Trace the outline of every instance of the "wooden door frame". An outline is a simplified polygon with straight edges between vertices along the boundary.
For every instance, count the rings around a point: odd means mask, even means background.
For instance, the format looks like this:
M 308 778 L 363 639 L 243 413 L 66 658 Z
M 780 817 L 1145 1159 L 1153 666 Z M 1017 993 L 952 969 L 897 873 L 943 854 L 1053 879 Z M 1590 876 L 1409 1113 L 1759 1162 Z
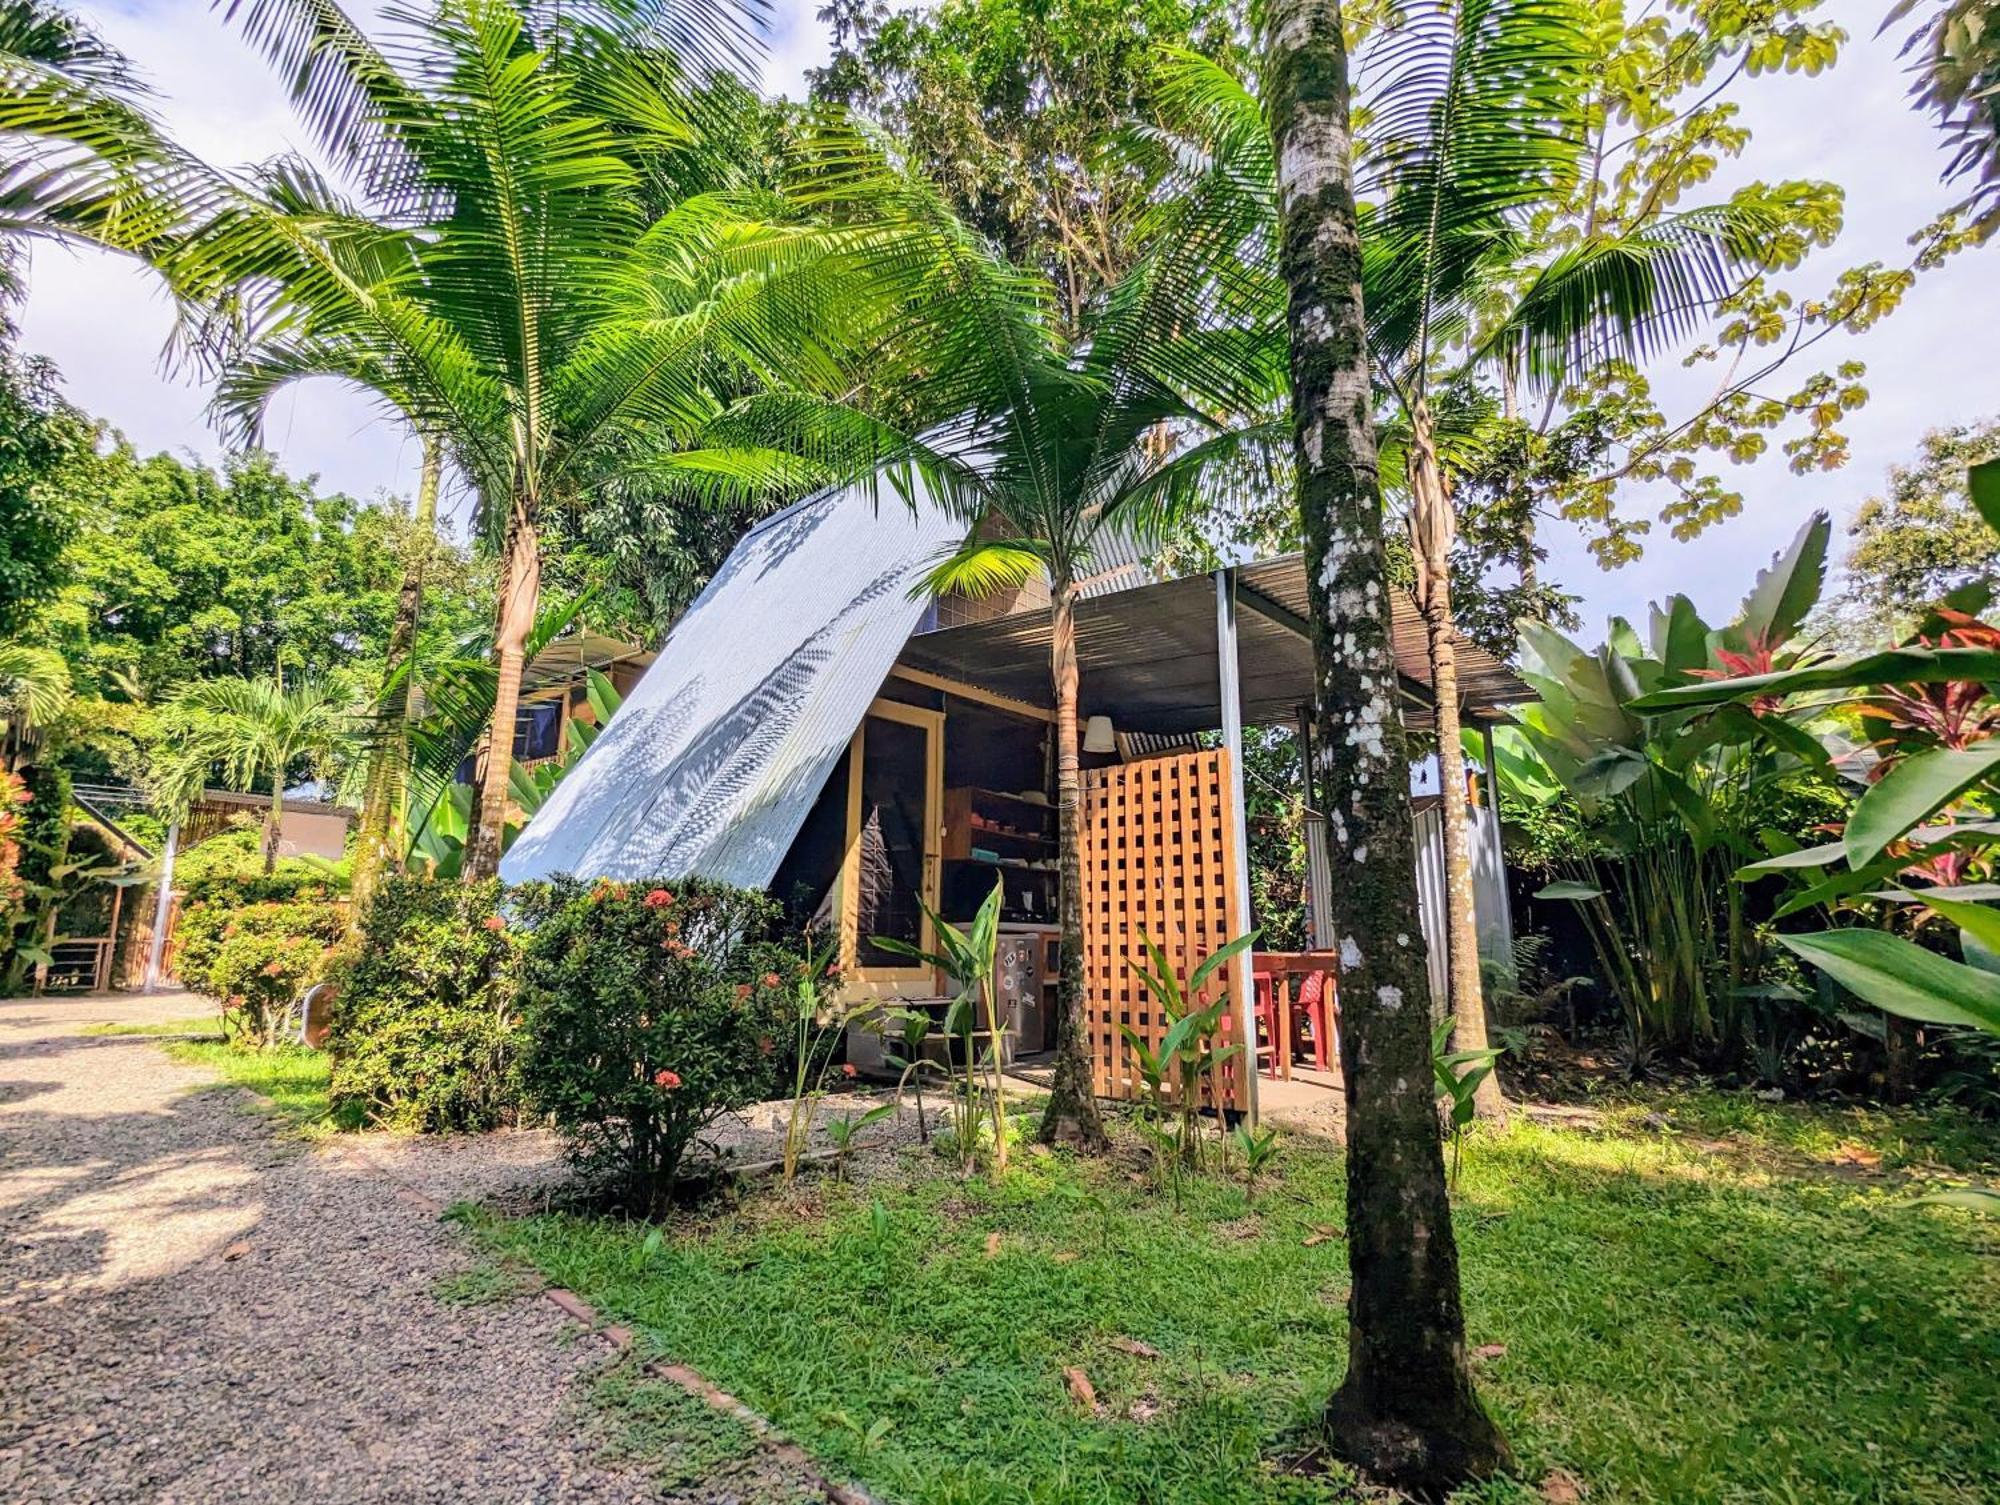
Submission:
M 861 967 L 858 958 L 860 836 L 865 733 L 869 716 L 913 726 L 927 731 L 922 898 L 932 911 L 939 905 L 943 830 L 943 746 L 946 712 L 878 698 L 872 702 L 850 740 L 846 821 L 846 845 L 839 873 L 840 957 L 848 997 L 930 996 L 936 991 L 933 969 L 917 963 L 896 967 Z M 921 921 L 920 944 L 926 950 L 934 948 L 936 938 L 928 916 Z

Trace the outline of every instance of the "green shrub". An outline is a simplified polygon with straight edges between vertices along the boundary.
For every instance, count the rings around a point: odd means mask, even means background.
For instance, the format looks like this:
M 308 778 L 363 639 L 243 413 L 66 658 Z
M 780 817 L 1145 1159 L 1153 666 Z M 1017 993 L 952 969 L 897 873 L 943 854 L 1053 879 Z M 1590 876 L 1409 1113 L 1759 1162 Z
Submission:
M 670 1193 L 686 1152 L 699 1134 L 723 1114 L 766 1098 L 777 1086 L 777 1047 L 785 985 L 800 961 L 779 944 L 780 908 L 767 896 L 694 880 L 622 884 L 560 881 L 522 897 L 516 919 L 527 932 L 519 968 L 520 1050 L 518 1074 L 527 1104 L 550 1118 L 567 1138 L 571 1162 L 639 1212 L 658 1209 Z
M 333 1107 L 381 1125 L 426 1133 L 490 1128 L 512 1113 L 509 1067 L 513 942 L 496 912 L 502 892 L 497 880 L 473 885 L 406 875 L 384 882 L 367 908 L 358 949 L 342 959 L 333 976 L 337 992 L 327 1046 L 334 1058 L 331 1092 Z
M 260 900 L 343 896 L 348 888 L 345 860 L 337 864 L 313 857 L 281 857 L 275 872 L 266 876 L 261 869 L 260 833 L 255 829 L 237 829 L 216 835 L 176 855 L 173 886 L 185 898 L 216 898 L 244 903 Z
M 262 901 L 238 905 L 222 899 L 195 900 L 184 909 L 176 930 L 177 948 L 176 973 L 183 985 L 218 1002 L 227 1032 L 236 1043 L 267 1049 L 274 1043 L 286 1011 L 312 985 L 322 978 L 345 923 L 344 906 L 320 900 Z

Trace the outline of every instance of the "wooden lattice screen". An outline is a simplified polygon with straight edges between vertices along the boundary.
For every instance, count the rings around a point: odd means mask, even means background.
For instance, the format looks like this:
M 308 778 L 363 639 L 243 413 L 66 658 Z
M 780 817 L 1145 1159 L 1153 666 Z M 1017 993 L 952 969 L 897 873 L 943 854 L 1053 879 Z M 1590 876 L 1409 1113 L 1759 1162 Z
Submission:
M 1235 867 L 1228 753 L 1218 749 L 1153 758 L 1084 772 L 1081 828 L 1087 1025 L 1096 1091 L 1103 1096 L 1131 1100 L 1145 1091 L 1119 1024 L 1128 1024 L 1152 1046 L 1162 1039 L 1166 1026 L 1127 960 L 1144 958 L 1142 931 L 1173 961 L 1183 981 L 1196 964 L 1237 930 L 1231 914 Z M 1210 990 L 1230 985 L 1227 968 Z M 1225 1103 L 1234 1096 L 1225 1083 Z

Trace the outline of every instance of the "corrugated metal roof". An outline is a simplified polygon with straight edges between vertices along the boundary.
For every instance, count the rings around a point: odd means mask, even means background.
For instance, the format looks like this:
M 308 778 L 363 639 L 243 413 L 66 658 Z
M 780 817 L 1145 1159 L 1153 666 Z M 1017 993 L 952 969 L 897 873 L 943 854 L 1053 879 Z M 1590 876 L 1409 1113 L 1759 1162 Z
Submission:
M 859 486 L 820 494 L 766 520 L 743 538 L 705 590 L 674 628 L 658 656 L 611 722 L 518 838 L 502 863 L 502 876 L 515 883 L 563 873 L 620 878 L 697 875 L 747 887 L 767 886 L 830 772 L 926 607 L 911 588 L 938 555 L 961 540 L 965 527 L 933 502 L 919 478 L 908 481 L 914 508 L 892 487 Z

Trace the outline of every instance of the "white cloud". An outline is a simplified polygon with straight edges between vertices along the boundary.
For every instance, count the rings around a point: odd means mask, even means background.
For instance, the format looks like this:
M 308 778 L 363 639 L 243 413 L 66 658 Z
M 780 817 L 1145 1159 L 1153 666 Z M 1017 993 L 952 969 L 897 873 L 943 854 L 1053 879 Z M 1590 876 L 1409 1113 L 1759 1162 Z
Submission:
M 1747 500 L 1745 514 L 1684 545 L 1657 534 L 1641 563 L 1609 575 L 1597 570 L 1573 538 L 1555 539 L 1553 575 L 1584 595 L 1592 627 L 1609 611 L 1641 612 L 1647 599 L 1684 589 L 1707 611 L 1726 612 L 1761 561 L 1817 506 L 1844 519 L 1927 428 L 2000 410 L 1987 333 L 2000 325 L 2000 282 L 1992 251 L 1968 254 L 1922 280 L 1902 311 L 1864 337 L 1829 341 L 1814 354 L 1828 364 L 1851 354 L 1867 363 L 1872 401 L 1850 424 L 1854 458 L 1839 472 L 1794 478 L 1775 460 L 1738 472 Z M 1822 78 L 1755 79 L 1737 89 L 1756 139 L 1741 177 L 1830 177 L 1848 188 L 1848 229 L 1834 249 L 1813 259 L 1795 281 L 1803 289 L 1858 260 L 1907 258 L 1904 238 L 1953 198 L 1936 180 L 1941 158 L 1930 123 L 1907 106 L 1895 38 L 1875 39 L 1878 0 L 1831 0 L 1826 12 L 1854 35 L 1842 64 Z M 120 427 L 143 449 L 190 450 L 213 458 L 220 446 L 202 418 L 207 394 L 160 371 L 159 356 L 171 326 L 170 310 L 143 272 L 110 258 L 44 249 L 37 250 L 23 327 L 26 346 L 56 358 L 76 401 Z M 200 0 L 118 4 L 92 0 L 82 11 L 141 64 L 162 92 L 161 110 L 180 139 L 218 163 L 251 160 L 305 145 L 269 68 Z M 415 445 L 357 394 L 314 383 L 279 401 L 266 438 L 289 467 L 359 494 L 414 485 Z M 765 83 L 773 93 L 801 94 L 805 70 L 824 61 L 828 42 L 813 0 L 776 0 L 769 14 Z M 1659 376 L 1662 388 L 1692 391 L 1693 377 L 1673 369 Z

